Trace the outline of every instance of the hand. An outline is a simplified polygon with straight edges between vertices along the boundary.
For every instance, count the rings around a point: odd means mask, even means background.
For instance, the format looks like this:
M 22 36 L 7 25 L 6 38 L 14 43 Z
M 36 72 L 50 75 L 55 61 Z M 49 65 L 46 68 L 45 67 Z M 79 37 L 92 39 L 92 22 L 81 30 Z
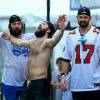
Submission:
M 10 39 L 10 35 L 6 32 L 3 32 L 2 37 L 3 39 L 8 40 Z
M 62 80 L 61 78 L 60 87 L 63 91 L 65 91 L 67 86 L 66 79 L 63 78 Z
M 67 19 L 66 15 L 61 15 L 63 16 L 60 15 L 57 21 L 57 22 L 54 23 L 55 30 L 60 29 L 59 25 L 60 21 L 62 21 L 63 19 L 63 21 L 68 23 L 67 20 Z M 66 25 L 67 25 L 67 24 L 66 23 Z
M 61 21 L 65 21 L 63 22 L 67 21 L 67 18 L 66 17 L 68 16 L 64 15 L 62 15 L 58 18 L 58 22 Z
M 59 17 L 57 24 L 58 29 L 64 29 L 66 27 L 65 23 L 67 22 L 66 15 L 63 15 Z
M 61 21 L 60 21 L 58 25 L 59 25 L 59 29 L 64 30 L 65 26 L 65 24 L 63 20 Z
M 60 26 L 62 26 L 61 24 L 63 21 L 64 25 L 64 29 L 66 26 L 65 22 L 66 23 L 67 23 L 67 19 L 66 15 L 63 15 L 59 17 L 58 22 L 57 24 L 59 29 L 63 28 Z

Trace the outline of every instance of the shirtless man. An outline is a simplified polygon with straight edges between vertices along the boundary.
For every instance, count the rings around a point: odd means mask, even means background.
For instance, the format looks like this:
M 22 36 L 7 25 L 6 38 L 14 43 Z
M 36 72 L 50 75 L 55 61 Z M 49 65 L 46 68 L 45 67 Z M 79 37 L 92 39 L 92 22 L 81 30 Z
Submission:
M 64 29 L 64 25 L 65 19 L 61 19 L 60 24 L 61 29 L 56 31 L 56 32 L 53 36 L 54 31 L 54 27 L 52 23 L 44 21 L 44 22 L 39 25 L 38 30 L 36 33 L 37 38 L 36 39 L 28 40 L 29 41 L 19 39 L 12 37 L 10 37 L 10 41 L 20 46 L 26 47 L 30 49 L 28 63 L 28 70 L 27 72 L 28 76 L 28 80 L 30 80 L 30 84 L 29 85 L 25 91 L 23 96 L 21 96 L 25 98 L 22 100 L 49 100 L 48 91 L 48 85 L 47 74 L 47 70 L 49 65 L 50 59 L 52 55 L 53 48 L 59 41 L 63 35 Z M 8 39 L 8 37 L 6 33 L 5 32 L 5 37 L 3 38 Z

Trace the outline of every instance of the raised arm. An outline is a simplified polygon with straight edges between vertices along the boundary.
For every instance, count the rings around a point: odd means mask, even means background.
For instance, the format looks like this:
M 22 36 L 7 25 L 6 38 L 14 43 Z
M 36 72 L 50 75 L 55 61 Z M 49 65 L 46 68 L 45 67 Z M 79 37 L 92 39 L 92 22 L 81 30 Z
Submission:
M 19 46 L 26 47 L 26 48 L 30 48 L 30 42 L 33 40 L 24 40 L 13 37 L 11 37 L 10 40 L 11 42 Z
M 53 47 L 59 42 L 63 35 L 65 26 L 65 18 L 63 21 L 63 18 L 60 22 L 59 20 L 59 25 L 60 29 L 56 31 L 52 38 L 48 39 L 47 38 L 46 45 L 49 47 Z
M 7 32 L 3 32 L 2 37 L 3 39 L 8 40 L 13 43 L 19 46 L 25 47 L 29 48 L 30 46 L 30 42 L 33 40 L 24 40 L 13 37 L 10 36 Z

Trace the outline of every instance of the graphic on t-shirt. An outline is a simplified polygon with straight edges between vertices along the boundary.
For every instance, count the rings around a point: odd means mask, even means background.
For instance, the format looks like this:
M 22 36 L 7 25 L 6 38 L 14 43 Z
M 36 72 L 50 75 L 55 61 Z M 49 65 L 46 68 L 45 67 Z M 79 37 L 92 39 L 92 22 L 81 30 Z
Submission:
M 20 56 L 21 54 L 26 57 L 27 55 L 28 57 L 29 52 L 28 48 L 20 47 L 14 44 L 12 45 L 13 47 L 13 54 L 16 56 Z

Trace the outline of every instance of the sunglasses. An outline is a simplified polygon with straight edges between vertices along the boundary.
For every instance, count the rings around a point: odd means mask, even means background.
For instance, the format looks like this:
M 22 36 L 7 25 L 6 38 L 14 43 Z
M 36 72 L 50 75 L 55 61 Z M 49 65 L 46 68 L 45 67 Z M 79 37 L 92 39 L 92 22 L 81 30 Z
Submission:
M 85 35 L 80 35 L 80 40 L 82 44 L 82 45 L 86 44 L 87 39 L 86 39 Z

